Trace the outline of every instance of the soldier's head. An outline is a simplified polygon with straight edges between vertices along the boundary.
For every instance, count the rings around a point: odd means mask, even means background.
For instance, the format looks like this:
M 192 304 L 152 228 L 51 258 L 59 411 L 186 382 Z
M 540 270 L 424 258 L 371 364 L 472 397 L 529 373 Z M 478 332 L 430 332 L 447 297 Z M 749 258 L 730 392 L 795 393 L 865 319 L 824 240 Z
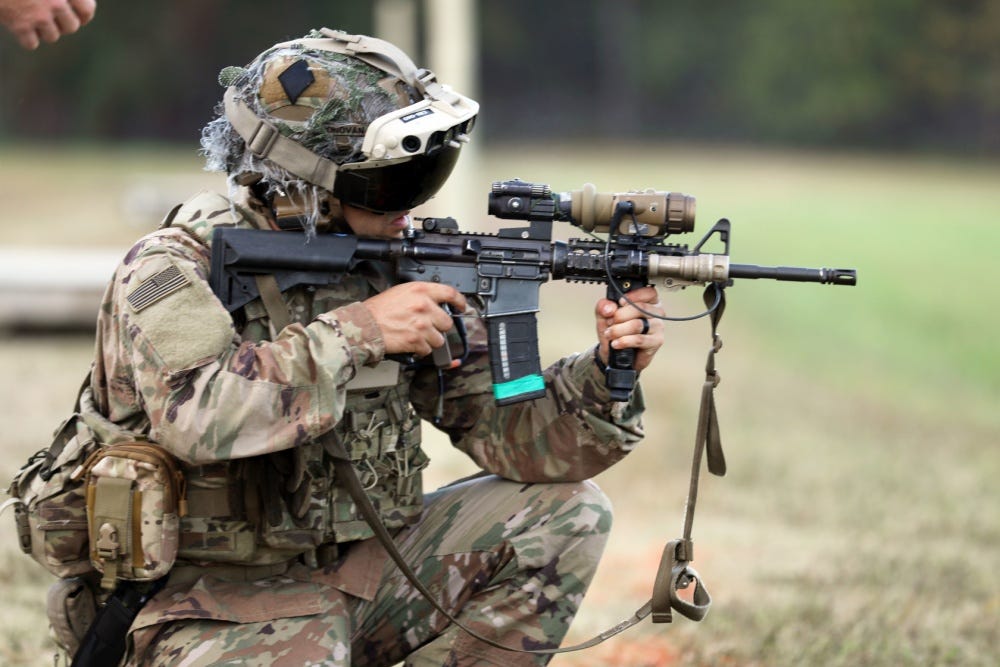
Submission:
M 300 39 L 273 45 L 245 67 L 224 68 L 219 81 L 227 89 L 217 117 L 202 130 L 202 145 L 209 169 L 227 172 L 232 186 L 247 186 L 276 209 L 279 225 L 291 220 L 312 232 L 328 220 L 346 220 L 357 233 L 384 235 L 401 234 L 399 215 L 430 199 L 446 181 L 474 124 L 479 104 L 437 82 L 431 71 L 417 68 L 400 49 L 382 40 L 323 28 Z

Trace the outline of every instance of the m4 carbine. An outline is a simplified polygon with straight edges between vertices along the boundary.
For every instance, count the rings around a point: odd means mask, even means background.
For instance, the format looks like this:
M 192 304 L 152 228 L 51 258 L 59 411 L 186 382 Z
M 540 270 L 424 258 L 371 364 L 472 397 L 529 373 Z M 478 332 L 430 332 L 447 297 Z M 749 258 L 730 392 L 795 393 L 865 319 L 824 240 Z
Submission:
M 704 284 L 713 285 L 718 296 L 705 315 L 721 303 L 723 288 L 736 279 L 768 279 L 855 286 L 856 271 L 848 269 L 769 267 L 729 262 L 730 222 L 721 219 L 695 247 L 665 242 L 669 236 L 694 230 L 695 198 L 683 194 L 654 191 L 601 194 L 591 185 L 570 193 L 554 194 L 548 186 L 514 180 L 494 183 L 489 198 L 488 212 L 498 218 L 524 220 L 528 225 L 498 229 L 497 234 L 462 232 L 452 218 L 423 218 L 421 227 L 400 239 L 387 240 L 340 234 L 323 234 L 307 239 L 304 233 L 263 231 L 220 227 L 214 231 L 210 280 L 212 289 L 231 313 L 258 297 L 257 275 L 273 274 L 281 292 L 298 285 L 330 286 L 362 260 L 386 261 L 396 280 L 440 282 L 481 299 L 484 306 L 495 400 L 502 405 L 540 397 L 545 393 L 538 351 L 537 325 L 540 285 L 550 279 L 607 284 L 607 297 L 616 301 L 625 293 L 659 280 L 668 288 Z M 613 401 L 627 401 L 635 385 L 634 350 L 612 350 L 605 377 Z M 552 222 L 564 220 L 588 232 L 607 233 L 607 238 L 570 239 L 566 242 L 552 240 Z M 715 234 L 724 243 L 724 253 L 702 253 L 701 249 Z

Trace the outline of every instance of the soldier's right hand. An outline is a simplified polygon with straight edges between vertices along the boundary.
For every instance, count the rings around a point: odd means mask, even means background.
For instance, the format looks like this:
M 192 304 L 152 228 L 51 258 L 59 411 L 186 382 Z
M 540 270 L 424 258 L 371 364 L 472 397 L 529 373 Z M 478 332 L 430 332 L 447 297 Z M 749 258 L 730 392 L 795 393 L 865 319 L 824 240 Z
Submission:
M 461 293 L 449 286 L 437 283 L 423 282 L 411 282 L 397 285 L 363 302 L 382 331 L 386 354 L 413 354 L 422 357 L 445 344 L 445 333 L 453 327 L 452 317 L 442 308 L 441 304 L 451 304 L 453 312 L 463 312 L 466 307 L 466 299 Z

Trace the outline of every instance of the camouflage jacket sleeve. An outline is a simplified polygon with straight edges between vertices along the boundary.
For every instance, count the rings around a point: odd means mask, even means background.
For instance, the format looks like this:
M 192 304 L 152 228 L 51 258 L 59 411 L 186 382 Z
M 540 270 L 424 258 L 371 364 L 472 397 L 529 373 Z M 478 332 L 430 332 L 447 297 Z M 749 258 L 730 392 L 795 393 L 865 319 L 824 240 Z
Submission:
M 179 229 L 153 233 L 134 247 L 119 268 L 107 294 L 98 325 L 98 355 L 94 379 L 103 412 L 115 423 L 135 422 L 137 413 L 146 414 L 150 437 L 183 460 L 194 463 L 247 457 L 285 449 L 317 437 L 339 419 L 344 409 L 342 388 L 363 364 L 379 362 L 384 351 L 378 327 L 362 304 L 351 304 L 324 314 L 305 326 L 296 323 L 282 330 L 272 343 L 241 340 L 227 311 L 213 294 L 207 280 L 209 249 Z
M 481 320 L 475 319 L 468 323 L 470 354 L 463 366 L 446 375 L 444 409 L 439 426 L 449 434 L 455 446 L 464 451 L 483 469 L 509 479 L 528 482 L 557 481 L 576 481 L 592 477 L 623 458 L 644 437 L 640 418 L 644 408 L 641 388 L 637 386 L 630 403 L 612 403 L 601 372 L 594 360 L 594 350 L 567 356 L 544 370 L 546 398 L 500 407 L 494 402 L 484 328 Z M 424 419 L 433 419 L 438 389 L 437 377 L 432 371 L 416 378 L 410 398 Z

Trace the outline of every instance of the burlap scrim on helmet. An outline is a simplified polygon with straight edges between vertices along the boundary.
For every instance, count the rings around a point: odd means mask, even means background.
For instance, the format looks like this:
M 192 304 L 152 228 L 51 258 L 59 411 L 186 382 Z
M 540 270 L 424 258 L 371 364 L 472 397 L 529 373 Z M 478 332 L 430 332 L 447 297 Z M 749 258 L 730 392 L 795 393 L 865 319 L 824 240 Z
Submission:
M 341 164 L 362 159 L 360 149 L 365 130 L 370 122 L 387 113 L 406 106 L 420 97 L 416 92 L 379 70 L 357 59 L 336 53 L 306 48 L 295 43 L 265 51 L 234 77 L 232 71 L 224 78 L 236 88 L 240 97 L 259 117 L 272 121 L 282 134 L 291 138 L 317 154 Z M 248 163 L 241 141 L 225 142 L 220 147 L 215 140 L 212 124 L 203 132 L 203 147 L 213 168 L 212 158 L 220 158 L 230 174 L 240 171 L 261 171 Z M 291 68 L 301 66 L 303 62 L 312 81 L 291 99 L 281 77 Z M 212 123 L 226 123 L 223 117 Z
M 333 53 L 302 49 L 291 52 L 287 49 L 282 49 L 260 60 L 260 82 L 257 92 L 258 112 L 285 122 L 278 125 L 281 131 L 319 155 L 341 162 L 348 162 L 359 158 L 360 143 L 366 127 L 372 120 L 410 102 L 390 95 L 382 85 L 384 73 L 358 60 Z M 312 80 L 292 101 L 280 77 L 299 63 L 305 63 Z M 353 138 L 346 142 L 339 137 Z

